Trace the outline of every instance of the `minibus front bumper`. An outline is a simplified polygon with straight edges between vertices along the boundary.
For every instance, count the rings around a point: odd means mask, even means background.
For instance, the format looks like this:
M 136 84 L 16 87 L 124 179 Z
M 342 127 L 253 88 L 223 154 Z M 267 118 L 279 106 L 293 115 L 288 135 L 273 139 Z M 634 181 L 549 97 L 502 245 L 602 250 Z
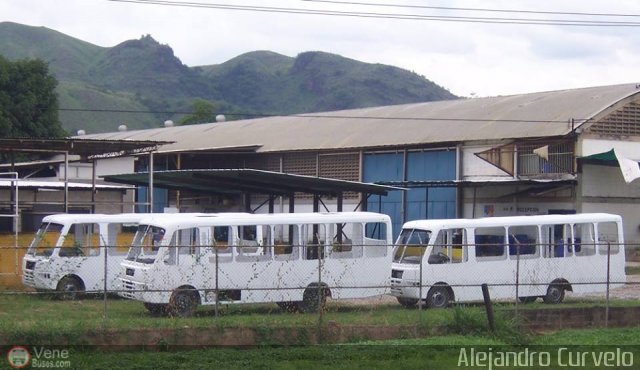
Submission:
M 417 299 L 420 295 L 420 288 L 419 269 L 415 268 L 408 268 L 405 266 L 398 266 L 394 264 L 391 275 L 391 289 L 390 294 L 393 296 L 403 298 L 412 298 Z

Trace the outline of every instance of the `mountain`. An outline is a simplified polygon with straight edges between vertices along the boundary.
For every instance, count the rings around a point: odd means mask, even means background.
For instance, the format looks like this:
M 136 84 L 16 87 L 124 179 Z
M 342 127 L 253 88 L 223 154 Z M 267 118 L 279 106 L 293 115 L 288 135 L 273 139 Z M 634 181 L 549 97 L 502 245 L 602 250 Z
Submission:
M 63 127 L 73 133 L 79 128 L 91 133 L 117 130 L 118 125 L 125 123 L 132 129 L 158 126 L 167 118 L 178 122 L 183 115 L 170 112 L 188 112 L 196 98 L 213 102 L 219 112 L 243 112 L 249 114 L 292 114 L 449 99 L 456 98 L 453 94 L 422 76 L 393 66 L 365 63 L 337 55 L 317 51 L 301 53 L 294 58 L 267 51 L 249 52 L 217 65 L 191 67 L 184 65 L 169 46 L 161 44 L 148 35 L 136 40 L 128 40 L 112 47 L 100 47 L 46 28 L 2 22 L 0 26 L 0 54 L 9 59 L 39 58 L 48 62 L 52 73 L 57 77 Z M 157 113 L 136 113 L 136 111 L 153 112 Z

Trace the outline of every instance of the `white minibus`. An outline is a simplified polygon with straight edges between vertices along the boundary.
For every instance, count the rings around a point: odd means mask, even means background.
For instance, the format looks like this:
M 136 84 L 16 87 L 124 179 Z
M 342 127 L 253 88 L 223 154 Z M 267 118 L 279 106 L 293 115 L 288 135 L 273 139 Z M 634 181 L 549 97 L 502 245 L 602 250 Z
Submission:
M 119 285 L 118 274 L 120 270 L 120 263 L 125 258 L 134 236 L 139 220 L 148 214 L 57 214 L 44 217 L 41 225 L 23 258 L 23 284 L 41 291 L 60 291 L 59 298 L 70 299 L 76 298 L 79 292 L 104 290 L 105 276 L 105 259 L 106 261 L 107 290 L 116 289 Z M 105 257 L 105 248 L 108 253 Z
M 610 289 L 626 283 L 624 242 L 621 217 L 617 215 L 598 213 L 587 214 L 496 217 L 469 219 L 416 220 L 404 224 L 395 246 L 391 276 L 391 293 L 403 306 L 414 306 L 421 300 L 429 307 L 446 307 L 452 302 L 463 302 L 483 300 L 481 285 L 487 283 L 491 299 L 517 299 L 522 302 L 531 302 L 540 297 L 547 303 L 561 303 L 567 290 L 576 293 L 594 293 L 606 291 L 608 281 Z
M 369 297 L 389 293 L 392 240 L 391 222 L 389 216 L 368 212 L 342 212 L 338 213 L 250 214 L 217 214 L 196 216 L 178 215 L 155 215 L 141 221 L 128 256 L 122 263 L 122 296 L 142 302 L 151 313 L 168 313 L 175 316 L 191 316 L 198 305 L 275 302 L 284 310 L 309 312 L 321 309 L 327 296 L 336 299 Z

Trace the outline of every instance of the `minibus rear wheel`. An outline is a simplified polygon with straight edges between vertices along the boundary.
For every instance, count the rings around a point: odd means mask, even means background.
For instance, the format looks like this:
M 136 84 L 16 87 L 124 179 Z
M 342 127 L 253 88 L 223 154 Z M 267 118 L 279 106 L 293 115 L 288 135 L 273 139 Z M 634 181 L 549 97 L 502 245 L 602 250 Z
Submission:
M 548 304 L 558 304 L 562 302 L 564 298 L 565 294 L 565 287 L 560 283 L 555 282 L 548 286 L 546 295 L 543 297 L 543 301 Z
M 524 297 L 519 297 L 518 300 L 522 303 L 532 303 L 536 301 L 538 297 L 536 296 L 522 296 Z
M 161 316 L 166 314 L 168 309 L 167 304 L 161 304 L 144 302 L 143 304 L 146 309 L 154 316 Z
M 301 311 L 307 313 L 315 313 L 325 309 L 326 301 L 327 296 L 330 296 L 330 292 L 326 287 L 322 286 L 312 285 L 305 290 L 303 294 L 303 300 L 300 305 Z
M 418 299 L 412 298 L 400 297 L 396 297 L 398 302 L 403 306 L 407 308 L 412 308 L 416 306 L 418 302 Z
M 277 302 L 278 307 L 284 312 L 293 313 L 300 311 L 299 307 L 300 303 L 301 302 L 286 301 L 282 301 L 284 302 Z

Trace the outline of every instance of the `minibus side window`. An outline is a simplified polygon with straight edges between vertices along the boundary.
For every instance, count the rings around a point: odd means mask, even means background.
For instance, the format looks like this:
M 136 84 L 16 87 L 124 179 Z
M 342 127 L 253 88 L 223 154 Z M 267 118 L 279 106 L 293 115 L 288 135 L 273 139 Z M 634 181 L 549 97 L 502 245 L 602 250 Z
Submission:
M 305 248 L 305 259 L 309 260 L 321 258 L 324 258 L 325 243 L 327 242 L 327 229 L 325 224 L 307 224 L 302 226 L 305 231 L 303 233 L 303 241 Z
M 297 225 L 279 224 L 273 226 L 273 245 L 275 258 L 278 260 L 290 260 L 297 259 L 300 251 L 299 239 L 300 227 Z
M 460 263 L 467 260 L 466 246 L 464 246 L 466 239 L 466 233 L 464 229 L 456 228 L 439 230 L 439 232 L 428 259 L 428 263 L 432 264 L 453 263 Z
M 89 257 L 100 255 L 100 229 L 98 224 L 90 223 L 85 224 L 73 224 L 64 238 L 64 241 L 58 255 L 64 257 L 78 257 L 82 256 Z
M 387 242 L 387 224 L 382 222 L 377 223 L 367 223 L 365 226 L 366 233 L 363 244 L 364 252 L 367 257 L 383 257 L 387 255 L 389 247 L 390 247 Z
M 573 255 L 575 249 L 571 242 L 571 225 L 567 224 L 557 224 L 555 225 L 546 225 L 542 226 L 543 234 L 543 243 L 545 246 L 547 257 L 567 257 Z
M 504 244 L 505 238 L 505 227 L 480 227 L 475 230 L 475 234 L 476 256 L 481 260 L 498 260 L 506 258 L 506 249 Z
M 532 258 L 539 257 L 538 238 L 538 227 L 535 225 L 528 225 L 524 226 L 513 226 L 508 228 L 508 234 L 509 254 L 512 259 L 523 258 Z
M 573 226 L 573 236 L 572 245 L 576 256 L 590 256 L 596 254 L 595 241 L 594 225 L 590 223 L 578 223 Z
M 597 240 L 599 253 L 603 255 L 607 255 L 609 246 L 610 246 L 610 254 L 617 254 L 620 250 L 619 246 L 618 231 L 618 224 L 614 222 L 602 222 L 597 224 Z
M 137 225 L 133 224 L 111 223 L 108 226 L 109 243 L 108 250 L 110 255 L 126 255 L 133 241 L 134 236 L 137 229 Z
M 363 228 L 362 224 L 346 223 L 341 223 L 339 224 L 333 224 L 329 225 L 329 233 L 332 237 L 329 253 L 329 258 L 355 258 L 362 257 L 362 238 Z
M 238 255 L 237 256 L 237 261 L 251 261 L 266 260 L 271 258 L 271 243 L 272 245 L 271 228 L 269 225 L 250 225 L 246 226 L 239 226 L 239 245 L 237 248 Z

